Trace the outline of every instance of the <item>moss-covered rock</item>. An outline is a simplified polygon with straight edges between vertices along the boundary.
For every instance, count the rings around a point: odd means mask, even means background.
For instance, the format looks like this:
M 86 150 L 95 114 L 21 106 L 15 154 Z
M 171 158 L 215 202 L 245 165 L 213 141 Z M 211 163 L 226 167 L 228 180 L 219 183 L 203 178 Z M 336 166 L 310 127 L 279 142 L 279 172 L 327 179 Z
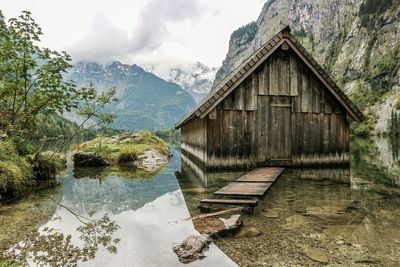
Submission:
M 109 166 L 110 164 L 103 156 L 97 153 L 93 152 L 78 152 L 73 155 L 74 166 L 79 167 L 100 167 Z

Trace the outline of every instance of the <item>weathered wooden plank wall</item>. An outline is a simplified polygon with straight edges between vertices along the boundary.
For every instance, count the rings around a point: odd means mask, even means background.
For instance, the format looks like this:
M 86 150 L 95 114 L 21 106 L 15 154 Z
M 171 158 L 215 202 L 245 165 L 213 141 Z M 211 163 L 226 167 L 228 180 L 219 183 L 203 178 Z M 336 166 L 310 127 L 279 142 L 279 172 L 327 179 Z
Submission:
M 224 170 L 225 169 L 249 169 L 255 166 L 254 161 L 256 153 L 256 122 L 256 115 L 255 111 L 224 110 L 222 105 L 217 107 L 217 115 L 215 119 L 211 119 L 207 116 L 207 138 L 208 142 L 207 151 L 208 156 L 206 164 L 207 168 Z
M 196 119 L 183 126 L 181 129 L 182 138 L 181 143 L 181 148 L 183 153 L 186 153 L 188 157 L 191 157 L 191 160 L 196 161 L 199 165 L 204 165 L 207 159 L 207 128 L 205 119 Z
M 317 165 L 340 165 L 348 163 L 349 142 L 350 130 L 349 124 L 344 121 L 342 115 L 335 114 L 292 113 L 292 120 L 295 130 L 292 131 L 292 164 L 297 166 L 302 165 L 312 166 Z
M 279 49 L 262 64 L 234 90 L 204 119 L 196 119 L 186 125 L 182 129 L 182 147 L 204 163 L 208 169 L 250 169 L 257 165 L 315 165 L 346 164 L 348 159 L 350 127 L 345 118 L 346 114 L 344 109 L 323 84 L 299 58 L 292 51 Z

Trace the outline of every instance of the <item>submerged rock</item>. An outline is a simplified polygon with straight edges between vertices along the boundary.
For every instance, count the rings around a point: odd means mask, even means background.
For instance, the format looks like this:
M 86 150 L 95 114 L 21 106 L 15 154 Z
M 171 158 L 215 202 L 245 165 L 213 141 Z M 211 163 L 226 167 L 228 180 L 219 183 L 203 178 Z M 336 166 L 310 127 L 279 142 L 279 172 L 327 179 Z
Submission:
M 261 235 L 261 231 L 258 229 L 254 227 L 243 227 L 240 231 L 235 237 L 238 238 L 248 238 L 255 237 Z
M 265 211 L 264 211 L 260 214 L 263 216 L 267 218 L 279 218 L 279 215 L 277 211 L 275 210 L 267 210 Z
M 353 214 L 349 212 L 345 212 L 347 205 L 345 206 L 331 206 L 311 207 L 307 207 L 306 210 L 305 216 L 309 216 L 318 218 L 324 220 L 330 220 L 349 221 L 354 216 Z
M 73 156 L 74 165 L 77 167 L 94 167 L 109 166 L 110 164 L 104 157 L 99 154 L 92 152 L 76 152 Z
M 214 218 L 209 218 L 197 220 L 193 221 L 194 226 L 197 231 L 202 234 L 206 234 L 211 236 L 216 235 L 221 231 L 225 229 L 224 224 L 220 219 L 213 217 Z
M 198 232 L 212 236 L 225 236 L 236 233 L 241 227 L 243 223 L 239 214 L 236 214 L 227 219 L 211 217 L 197 220 L 193 221 L 195 228 Z
M 236 230 L 242 226 L 241 215 L 239 214 L 234 214 L 236 215 L 232 215 L 229 219 L 219 218 L 224 224 L 225 230 L 228 231 L 232 231 Z
M 305 245 L 303 245 L 301 246 L 302 252 L 303 254 L 310 259 L 316 262 L 322 263 L 326 264 L 329 263 L 329 259 L 325 252 L 322 251 L 322 250 Z
M 292 216 L 291 216 L 286 219 L 286 224 L 283 226 L 287 229 L 293 229 L 301 227 L 309 223 L 305 216 L 299 215 L 294 215 Z
M 211 239 L 206 235 L 201 235 L 197 236 L 193 235 L 185 239 L 180 245 L 176 245 L 173 249 L 173 250 L 177 255 L 179 259 L 179 261 L 186 264 L 205 257 L 204 253 L 209 247 L 210 242 L 211 244 Z

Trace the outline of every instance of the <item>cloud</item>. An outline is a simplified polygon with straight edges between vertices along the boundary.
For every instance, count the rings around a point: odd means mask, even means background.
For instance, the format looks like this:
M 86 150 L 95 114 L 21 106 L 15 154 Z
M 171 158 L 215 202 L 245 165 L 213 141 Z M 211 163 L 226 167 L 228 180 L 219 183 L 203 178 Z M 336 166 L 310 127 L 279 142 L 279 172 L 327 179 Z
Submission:
M 236 1 L 228 0 L 86 0 L 40 0 L 0 1 L 2 10 L 7 18 L 18 16 L 22 10 L 30 10 L 39 24 L 43 28 L 42 45 L 55 50 L 65 50 L 70 54 L 75 62 L 83 60 L 105 63 L 116 60 L 129 64 L 150 65 L 160 65 L 182 63 L 191 63 L 198 61 L 210 66 L 216 66 L 220 65 L 228 50 L 229 38 L 233 31 L 253 20 L 257 19 L 265 0 Z
M 149 0 L 137 16 L 135 26 L 131 34 L 119 28 L 109 19 L 103 14 L 97 15 L 94 20 L 86 36 L 72 46 L 66 49 L 72 56 L 75 61 L 95 60 L 104 63 L 114 60 L 123 60 L 141 53 L 149 53 L 155 50 L 161 46 L 169 34 L 169 25 L 182 22 L 187 22 L 194 23 L 204 12 L 206 8 L 200 4 L 200 0 L 171 0 L 167 1 L 163 0 Z
M 131 41 L 128 36 L 127 33 L 115 26 L 105 15 L 101 14 L 96 16 L 85 38 L 75 44 L 71 47 L 67 48 L 67 50 L 72 56 L 74 60 L 91 60 L 96 59 L 96 61 L 103 62 L 114 60 L 122 56 L 128 52 L 129 44 Z
M 133 36 L 135 46 L 134 47 L 135 50 L 152 50 L 159 47 L 162 43 L 163 39 L 168 33 L 168 24 L 189 20 L 193 22 L 198 19 L 201 13 L 202 7 L 199 0 L 192 1 L 184 0 L 174 0 L 170 1 L 160 0 L 150 0 L 141 13 L 139 22 Z

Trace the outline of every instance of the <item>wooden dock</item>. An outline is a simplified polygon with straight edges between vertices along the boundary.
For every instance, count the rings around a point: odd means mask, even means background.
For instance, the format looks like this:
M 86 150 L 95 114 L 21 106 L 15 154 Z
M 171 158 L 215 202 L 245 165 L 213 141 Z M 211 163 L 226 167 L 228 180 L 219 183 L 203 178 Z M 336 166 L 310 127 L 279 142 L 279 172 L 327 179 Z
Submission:
M 285 168 L 269 167 L 263 167 L 261 168 L 257 168 L 240 177 L 240 178 L 224 187 L 213 193 L 213 198 L 204 199 L 200 201 L 200 208 L 206 208 L 214 204 L 232 205 L 255 206 L 266 192 L 283 172 Z

